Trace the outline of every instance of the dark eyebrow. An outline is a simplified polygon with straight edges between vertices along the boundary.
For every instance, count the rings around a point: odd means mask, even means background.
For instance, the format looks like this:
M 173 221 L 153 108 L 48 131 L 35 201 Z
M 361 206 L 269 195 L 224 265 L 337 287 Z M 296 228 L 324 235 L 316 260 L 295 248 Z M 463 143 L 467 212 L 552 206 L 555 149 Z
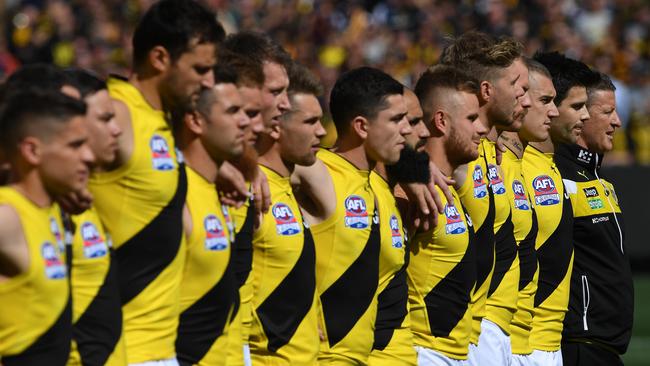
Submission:
M 398 121 L 404 118 L 407 114 L 405 111 L 404 113 L 400 113 L 395 115 L 390 118 L 391 121 Z

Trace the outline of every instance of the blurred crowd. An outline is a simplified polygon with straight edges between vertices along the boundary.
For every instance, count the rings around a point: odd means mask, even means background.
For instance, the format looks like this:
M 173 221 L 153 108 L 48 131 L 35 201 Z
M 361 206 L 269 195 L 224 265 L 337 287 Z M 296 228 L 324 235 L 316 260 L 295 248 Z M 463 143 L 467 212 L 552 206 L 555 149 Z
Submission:
M 475 28 L 496 35 L 510 35 L 524 43 L 530 56 L 538 49 L 561 51 L 611 75 L 615 80 L 619 113 L 624 127 L 616 136 L 616 153 L 610 155 L 609 162 L 615 164 L 650 164 L 650 0 L 317 0 L 205 0 L 219 15 L 219 19 L 228 32 L 251 29 L 267 32 L 279 41 L 301 62 L 318 74 L 328 91 L 341 71 L 366 64 L 382 68 L 409 87 L 426 67 L 435 62 L 449 38 Z M 128 74 L 131 50 L 130 41 L 133 29 L 140 16 L 155 0 L 3 0 L 0 4 L 0 16 L 3 27 L 0 31 L 0 80 L 20 64 L 36 62 L 50 62 L 64 67 L 74 65 L 94 70 L 103 75 L 110 73 Z

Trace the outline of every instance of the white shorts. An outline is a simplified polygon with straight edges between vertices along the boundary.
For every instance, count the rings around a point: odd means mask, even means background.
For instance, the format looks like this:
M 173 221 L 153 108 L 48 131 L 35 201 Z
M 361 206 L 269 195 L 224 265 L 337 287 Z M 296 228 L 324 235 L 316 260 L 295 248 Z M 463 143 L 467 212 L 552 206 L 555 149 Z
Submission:
M 480 366 L 480 364 L 478 358 L 478 346 L 472 343 L 469 344 L 468 355 L 468 365 L 471 366 Z
M 244 344 L 243 347 L 243 355 L 244 365 L 247 366 L 252 366 L 251 356 L 250 351 L 249 344 Z
M 561 350 L 553 351 L 551 352 L 538 350 L 534 350 L 529 357 L 532 361 L 531 365 L 536 366 L 563 366 L 563 361 L 562 357 Z
M 504 333 L 498 325 L 491 321 L 484 318 L 481 323 L 481 333 L 479 337 L 478 348 L 478 364 L 481 366 L 510 366 L 512 357 L 510 337 Z
M 149 361 L 141 363 L 134 363 L 128 365 L 130 366 L 179 366 L 179 364 L 176 358 L 171 358 L 169 359 L 153 361 Z
M 512 357 L 512 361 L 511 366 L 534 366 L 534 364 L 533 360 L 530 355 L 513 354 Z
M 461 360 L 453 359 L 438 352 L 434 350 L 425 347 L 415 346 L 417 354 L 417 362 L 419 366 L 469 366 L 468 360 Z

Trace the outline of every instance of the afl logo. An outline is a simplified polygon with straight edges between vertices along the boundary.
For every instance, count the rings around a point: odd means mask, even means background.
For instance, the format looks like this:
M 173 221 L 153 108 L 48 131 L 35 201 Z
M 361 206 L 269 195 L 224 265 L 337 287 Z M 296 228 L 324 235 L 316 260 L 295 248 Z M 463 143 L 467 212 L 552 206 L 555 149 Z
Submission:
M 460 213 L 457 209 L 454 204 L 447 204 L 444 210 L 447 222 L 446 227 L 446 234 L 460 234 L 465 232 L 466 230 L 465 224 L 462 219 Z
M 153 135 L 150 141 L 150 146 L 152 154 L 152 160 L 154 169 L 164 171 L 173 170 L 175 167 L 174 161 L 170 153 L 170 150 L 166 140 L 162 137 L 158 135 Z
M 391 228 L 392 246 L 395 248 L 402 248 L 403 246 L 403 241 L 398 218 L 394 215 L 391 215 L 389 222 L 390 230 Z
M 228 248 L 228 240 L 225 235 L 223 227 L 219 219 L 213 214 L 208 214 L 204 219 L 204 227 L 206 235 L 205 244 L 205 249 L 212 251 L 222 251 Z
M 345 212 L 345 226 L 350 228 L 361 229 L 367 228 L 369 224 L 368 217 L 367 208 L 365 200 L 361 197 L 356 195 L 351 195 L 346 198 L 344 202 Z
M 516 209 L 523 210 L 528 210 L 530 209 L 528 200 L 526 196 L 523 184 L 519 180 L 514 180 L 512 186 L 514 194 L 514 204 Z
M 488 164 L 488 177 L 493 193 L 499 195 L 504 194 L 506 190 L 502 180 L 499 175 L 498 171 L 498 167 L 492 164 Z
M 487 188 L 483 178 L 484 178 L 483 172 L 481 166 L 477 164 L 474 169 L 472 176 L 474 187 L 474 198 L 483 198 L 487 196 Z
M 83 250 L 85 258 L 97 258 L 105 256 L 107 253 L 107 247 L 104 240 L 101 236 L 98 230 L 94 224 L 90 222 L 84 222 L 81 227 L 80 231 L 83 242 Z
M 297 221 L 290 207 L 284 203 L 276 203 L 272 208 L 272 213 L 276 223 L 276 231 L 278 235 L 288 236 L 293 235 L 300 233 L 300 226 Z
M 55 246 L 48 242 L 42 244 L 41 250 L 41 254 L 44 261 L 46 277 L 50 279 L 62 279 L 66 277 L 66 268 L 60 259 L 59 254 Z
M 534 190 L 535 198 L 535 204 L 537 205 L 546 206 L 558 204 L 560 201 L 560 196 L 557 190 L 554 182 L 552 178 L 547 175 L 536 176 L 532 183 L 532 186 Z

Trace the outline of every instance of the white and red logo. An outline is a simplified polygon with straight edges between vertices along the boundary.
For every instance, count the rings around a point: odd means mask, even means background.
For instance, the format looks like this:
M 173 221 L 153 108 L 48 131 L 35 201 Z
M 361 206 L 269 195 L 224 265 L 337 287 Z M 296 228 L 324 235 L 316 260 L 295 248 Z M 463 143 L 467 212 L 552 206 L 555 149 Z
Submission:
M 389 222 L 390 227 L 391 231 L 392 245 L 395 248 L 402 248 L 404 244 L 404 240 L 400 229 L 400 226 L 398 218 L 394 215 L 391 215 Z
M 348 227 L 358 229 L 363 229 L 369 227 L 369 222 L 366 203 L 362 197 L 355 195 L 351 195 L 346 198 L 344 202 L 345 212 L 345 220 L 344 218 L 345 226 Z
M 216 215 L 212 214 L 208 214 L 204 219 L 204 227 L 206 235 L 205 242 L 205 249 L 212 251 L 222 251 L 228 248 L 228 239 L 225 234 L 224 229 L 221 222 Z
M 505 193 L 506 191 L 505 187 L 501 178 L 499 175 L 498 168 L 496 165 L 490 164 L 488 166 L 488 177 L 493 194 L 500 195 Z
M 66 267 L 63 263 L 60 257 L 59 253 L 57 249 L 51 242 L 46 242 L 42 244 L 41 250 L 41 254 L 43 258 L 45 267 L 45 273 L 48 279 L 62 279 L 66 277 Z
M 276 231 L 278 235 L 288 236 L 293 235 L 300 233 L 300 226 L 295 217 L 290 207 L 284 203 L 276 203 L 272 208 L 272 215 L 274 216 L 276 224 Z
M 518 180 L 514 180 L 512 186 L 514 194 L 514 205 L 516 209 L 523 210 L 529 210 L 530 206 L 524 189 L 524 185 Z
M 547 175 L 537 176 L 533 181 L 532 184 L 535 196 L 535 205 L 546 206 L 558 204 L 560 201 L 560 196 L 557 190 L 554 182 L 552 178 Z
M 85 222 L 80 226 L 80 231 L 83 242 L 83 250 L 85 258 L 95 258 L 104 257 L 108 252 L 108 248 L 105 241 L 101 236 L 97 228 L 93 223 L 89 222 Z
M 481 167 L 478 163 L 474 169 L 472 176 L 473 183 L 474 189 L 474 198 L 482 198 L 486 197 L 488 193 L 486 184 L 485 184 L 483 172 Z
M 460 234 L 466 232 L 466 227 L 464 222 L 457 208 L 452 204 L 446 204 L 444 211 L 446 218 L 446 234 Z
M 152 160 L 154 169 L 164 171 L 173 170 L 175 167 L 174 159 L 170 153 L 170 150 L 166 140 L 159 135 L 156 134 L 152 136 L 150 142 L 150 146 L 152 154 Z

